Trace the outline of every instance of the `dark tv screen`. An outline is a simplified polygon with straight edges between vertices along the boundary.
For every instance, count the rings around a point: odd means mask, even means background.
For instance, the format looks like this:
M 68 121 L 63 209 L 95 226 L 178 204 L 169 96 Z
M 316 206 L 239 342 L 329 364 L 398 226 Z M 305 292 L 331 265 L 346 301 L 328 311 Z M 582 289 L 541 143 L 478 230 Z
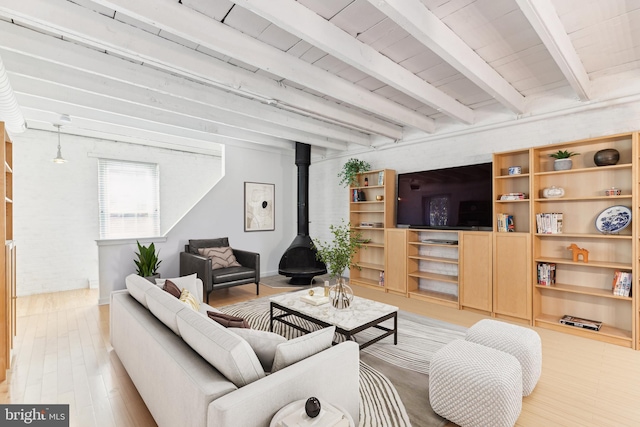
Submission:
M 470 229 L 489 230 L 493 227 L 492 212 L 492 163 L 485 163 L 441 169 L 398 174 L 397 225 L 418 228 L 449 229 Z

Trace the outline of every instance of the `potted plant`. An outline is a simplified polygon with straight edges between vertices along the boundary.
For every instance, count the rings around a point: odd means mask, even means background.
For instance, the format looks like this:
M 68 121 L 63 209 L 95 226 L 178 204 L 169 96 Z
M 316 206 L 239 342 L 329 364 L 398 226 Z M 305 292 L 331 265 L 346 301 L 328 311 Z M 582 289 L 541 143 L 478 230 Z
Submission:
M 350 304 L 353 298 L 353 292 L 350 287 L 346 284 L 342 275 L 345 269 L 350 267 L 359 268 L 354 262 L 354 258 L 357 253 L 363 246 L 361 233 L 352 231 L 349 223 L 345 224 L 343 220 L 341 226 L 330 225 L 329 229 L 333 235 L 333 240 L 329 242 L 313 239 L 313 244 L 316 250 L 316 258 L 328 265 L 328 269 L 331 276 L 336 278 L 336 284 L 330 288 L 330 298 L 334 307 L 339 308 L 347 308 Z
M 136 253 L 138 259 L 133 261 L 137 268 L 136 273 L 150 281 L 161 276 L 157 271 L 157 269 L 161 262 L 158 258 L 155 248 L 154 243 L 152 243 L 148 246 L 143 246 L 137 240 L 138 252 Z
M 555 159 L 554 164 L 554 170 L 558 171 L 561 170 L 570 170 L 572 167 L 572 161 L 571 157 L 581 154 L 579 153 L 571 152 L 567 150 L 558 150 L 558 151 L 548 155 Z
M 358 184 L 356 177 L 358 173 L 365 172 L 371 170 L 371 167 L 369 163 L 365 161 L 351 158 L 344 164 L 342 170 L 338 174 L 340 181 L 339 183 L 345 187 L 353 186 L 357 186 Z

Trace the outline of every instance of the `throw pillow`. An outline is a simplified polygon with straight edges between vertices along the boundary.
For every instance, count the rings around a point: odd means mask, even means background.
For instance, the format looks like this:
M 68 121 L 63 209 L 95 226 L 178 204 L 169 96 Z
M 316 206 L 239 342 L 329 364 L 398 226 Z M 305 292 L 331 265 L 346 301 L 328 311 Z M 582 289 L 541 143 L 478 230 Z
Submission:
M 180 298 L 181 294 L 181 290 L 170 280 L 166 280 L 164 285 L 162 289 L 170 294 L 176 298 Z
M 287 341 L 287 339 L 282 336 L 272 332 L 250 329 L 229 327 L 228 330 L 243 338 L 251 346 L 266 373 L 271 371 L 275 355 L 276 349 L 278 345 Z
M 223 268 L 231 267 L 236 266 L 240 266 L 235 257 L 233 251 L 231 247 L 216 247 L 212 248 L 198 248 L 199 254 L 208 258 L 212 259 L 212 270 Z
M 271 371 L 272 373 L 277 371 L 313 355 L 332 346 L 335 330 L 335 326 L 331 326 L 299 337 L 282 343 L 277 346 Z
M 156 285 L 162 289 L 164 286 L 166 281 L 169 280 L 175 284 L 180 290 L 186 289 L 197 298 L 201 300 L 202 289 L 198 289 L 199 285 L 201 288 L 201 281 L 198 280 L 196 273 L 186 276 L 164 279 L 155 279 Z
M 265 376 L 264 370 L 259 360 L 249 344 L 244 339 L 218 324 L 208 319 L 201 314 L 185 309 L 178 313 L 177 318 L 180 333 L 185 342 L 190 346 L 237 387 L 241 387 Z
M 247 321 L 242 318 L 218 312 L 208 311 L 207 314 L 208 317 L 213 320 L 225 327 L 244 328 L 251 328 Z
M 199 303 L 196 297 L 192 294 L 186 289 L 183 289 L 182 291 L 179 299 L 184 303 L 195 311 L 199 311 Z

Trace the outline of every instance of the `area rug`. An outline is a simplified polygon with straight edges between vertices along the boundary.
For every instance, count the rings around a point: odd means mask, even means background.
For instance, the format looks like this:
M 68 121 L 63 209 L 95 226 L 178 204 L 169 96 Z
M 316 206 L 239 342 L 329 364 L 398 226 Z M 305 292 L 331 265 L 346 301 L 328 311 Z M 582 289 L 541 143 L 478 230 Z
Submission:
M 271 288 L 278 289 L 289 289 L 294 290 L 303 288 L 309 285 L 292 285 L 288 283 L 290 278 L 285 276 L 279 275 L 273 275 L 271 276 L 261 277 L 260 284 Z M 324 280 L 329 280 L 329 274 L 321 276 L 314 278 L 316 287 L 323 284 Z
M 442 427 L 448 422 L 433 412 L 429 403 L 428 386 L 428 377 L 429 363 L 434 353 L 447 343 L 455 339 L 464 338 L 466 328 L 399 310 L 398 317 L 398 344 L 394 345 L 391 336 L 360 351 L 360 408 L 359 427 L 403 427 L 407 426 L 424 427 Z M 253 329 L 269 331 L 269 298 L 267 297 L 219 308 L 223 312 L 245 318 Z M 290 339 L 298 336 L 302 333 L 277 321 L 273 331 Z M 312 330 L 319 328 L 301 319 L 293 318 L 293 322 Z M 367 340 L 369 335 L 376 336 L 376 329 L 356 335 L 356 340 Z

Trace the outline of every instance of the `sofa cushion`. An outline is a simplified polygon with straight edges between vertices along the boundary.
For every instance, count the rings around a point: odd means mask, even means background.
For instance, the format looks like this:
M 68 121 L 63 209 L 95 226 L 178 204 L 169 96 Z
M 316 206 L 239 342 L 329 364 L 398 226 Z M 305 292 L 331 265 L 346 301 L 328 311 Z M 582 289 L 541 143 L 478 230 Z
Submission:
M 190 308 L 197 312 L 199 311 L 199 303 L 195 295 L 191 294 L 187 289 L 183 289 L 180 296 L 179 300 L 182 302 Z
M 186 304 L 175 298 L 168 293 L 162 290 L 158 287 L 153 285 L 146 291 L 146 299 L 148 306 L 150 312 L 177 335 L 180 335 L 176 320 L 176 314 L 182 310 L 187 309 Z
M 232 248 L 227 246 L 225 247 L 199 248 L 197 252 L 201 255 L 211 259 L 212 263 L 212 269 L 214 270 L 222 268 L 233 267 L 241 266 L 237 261 L 235 256 L 234 256 Z
M 254 278 L 256 274 L 254 269 L 252 269 L 245 267 L 242 266 L 238 267 L 230 267 L 222 269 L 213 270 L 212 275 L 212 280 L 213 284 L 226 283 L 233 281 Z
M 275 372 L 288 366 L 304 359 L 330 347 L 331 347 L 335 331 L 335 326 L 331 326 L 299 337 L 282 343 L 277 345 L 271 372 Z
M 181 290 L 170 280 L 167 279 L 162 289 L 170 294 L 176 298 L 180 298 L 181 294 Z
M 230 246 L 229 243 L 228 237 L 222 237 L 224 238 L 204 239 L 189 239 L 189 249 L 190 253 L 198 255 L 198 248 L 221 247 Z
M 180 277 L 165 279 L 160 278 L 155 280 L 156 284 L 161 288 L 163 288 L 166 280 L 169 280 L 175 284 L 180 290 L 185 289 L 189 290 L 189 292 L 197 297 L 199 301 L 203 301 L 202 288 L 202 281 L 197 278 L 197 273 L 189 275 Z
M 276 350 L 278 345 L 287 341 L 287 339 L 276 333 L 251 329 L 229 327 L 228 330 L 238 335 L 247 341 L 257 356 L 263 368 L 267 372 L 271 372 Z
M 149 287 L 154 285 L 150 281 L 136 274 L 129 274 L 125 279 L 125 283 L 128 290 L 132 297 L 133 297 L 141 304 L 148 309 L 148 305 L 146 301 L 146 297 L 145 294 Z
M 191 310 L 181 310 L 176 317 L 180 333 L 184 341 L 236 386 L 241 387 L 264 377 L 265 373 L 255 353 L 247 342 L 239 336 L 229 331 L 224 327 L 200 314 Z
M 224 313 L 217 312 L 211 311 L 212 312 L 207 312 L 207 316 L 214 321 L 220 324 L 225 327 L 246 328 L 251 328 L 247 321 L 242 318 Z

